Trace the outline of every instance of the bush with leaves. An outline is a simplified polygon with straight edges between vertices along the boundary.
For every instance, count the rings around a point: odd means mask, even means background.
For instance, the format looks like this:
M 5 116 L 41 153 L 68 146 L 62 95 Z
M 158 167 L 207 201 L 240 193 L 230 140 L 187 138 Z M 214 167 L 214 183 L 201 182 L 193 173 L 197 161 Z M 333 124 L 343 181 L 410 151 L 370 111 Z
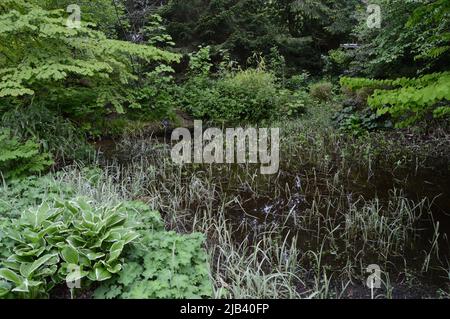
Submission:
M 331 82 L 323 81 L 311 85 L 310 88 L 310 94 L 311 98 L 317 101 L 322 102 L 327 102 L 331 100 L 333 96 L 333 85 Z
M 94 207 L 88 202 L 82 199 L 75 200 L 58 202 L 51 204 L 45 203 L 38 207 L 29 209 L 23 213 L 11 229 L 3 230 L 9 238 L 13 240 L 12 254 L 5 260 L 1 260 L 0 277 L 2 290 L 1 295 L 29 298 L 46 297 L 55 285 L 67 282 L 72 283 L 86 278 L 89 283 L 107 280 L 122 270 L 122 252 L 127 245 L 138 237 L 133 224 L 128 218 L 127 211 L 118 206 L 114 207 L 102 206 Z
M 211 48 L 208 46 L 204 47 L 200 46 L 198 51 L 189 54 L 189 70 L 192 76 L 208 76 L 210 73 L 212 65 L 211 60 Z
M 355 50 L 351 70 L 352 75 L 372 78 L 386 78 L 413 77 L 419 74 L 430 73 L 450 68 L 449 50 L 450 6 L 448 0 L 422 1 L 373 0 L 370 4 L 378 4 L 382 9 L 382 23 L 381 28 L 367 28 L 367 15 L 365 6 L 360 13 L 360 24 L 354 31 L 360 46 Z
M 41 105 L 34 105 L 29 107 L 18 106 L 5 110 L 0 120 L 1 126 L 9 128 L 14 135 L 19 137 L 21 140 L 34 139 L 42 146 L 42 150 L 51 154 L 54 159 L 57 163 L 61 162 L 66 163 L 72 160 L 82 160 L 86 159 L 95 152 L 94 148 L 86 141 L 86 135 L 77 127 L 76 123 Z M 0 115 L 3 109 L 0 105 Z
M 346 132 L 350 133 L 354 135 L 361 135 L 369 131 L 391 128 L 393 126 L 391 121 L 384 116 L 381 116 L 373 113 L 370 109 L 366 108 L 361 110 L 353 105 L 345 105 L 345 107 L 334 115 L 332 118 L 333 121 L 338 128 Z
M 376 49 L 376 58 L 372 57 L 370 65 L 380 65 L 390 70 L 366 72 L 366 74 L 375 76 L 379 79 L 357 77 L 353 78 L 343 77 L 341 81 L 341 85 L 355 91 L 362 88 L 370 88 L 375 90 L 368 100 L 368 104 L 377 111 L 377 115 L 390 114 L 396 121 L 396 126 L 405 127 L 432 116 L 436 118 L 448 118 L 450 114 L 450 74 L 449 70 L 450 36 L 449 28 L 450 6 L 450 0 L 438 0 L 424 3 L 415 1 L 404 2 L 389 0 L 376 0 L 387 7 L 386 15 L 394 17 L 392 24 L 388 25 L 390 30 L 375 31 L 375 41 L 372 41 L 372 45 L 383 44 Z M 399 64 L 408 66 L 409 72 L 397 72 L 390 78 L 402 73 L 408 76 L 386 79 Z M 393 37 L 397 37 L 395 41 L 387 41 Z M 397 38 L 400 33 L 401 37 Z
M 38 206 L 47 201 L 52 202 L 56 200 L 69 199 L 75 195 L 74 188 L 67 184 L 57 182 L 52 175 L 47 175 L 42 177 L 33 176 L 12 180 L 0 187 L 0 216 L 13 218 L 20 217 L 21 213 L 30 207 Z
M 75 188 L 69 183 L 59 181 L 52 175 L 41 177 L 29 177 L 25 179 L 15 180 L 3 186 L 0 193 L 0 298 L 39 298 L 53 296 L 57 287 L 62 287 L 68 282 L 73 283 L 80 279 L 81 287 L 90 290 L 96 287 L 93 282 L 103 282 L 94 296 L 109 298 L 156 298 L 166 295 L 174 298 L 205 297 L 211 296 L 211 285 L 209 278 L 207 255 L 203 248 L 204 239 L 200 234 L 182 235 L 165 231 L 163 221 L 159 213 L 140 201 L 123 201 L 119 205 L 103 204 L 81 198 L 73 199 L 76 194 Z M 97 168 L 87 167 L 80 171 L 87 183 L 97 184 L 101 171 Z M 148 268 L 146 273 L 133 273 L 137 266 Z M 76 296 L 76 290 L 71 290 L 72 296 Z M 173 276 L 168 276 L 168 268 Z M 105 294 L 104 289 L 108 289 L 112 289 Z
M 304 90 L 298 90 L 294 92 L 287 90 L 281 90 L 278 92 L 280 101 L 277 111 L 279 118 L 288 117 L 293 117 L 305 113 L 306 109 L 311 106 L 311 99 L 308 93 Z
M 51 157 L 48 153 L 41 152 L 41 146 L 33 140 L 29 140 L 22 143 L 15 137 L 11 133 L 9 129 L 0 129 L 0 173 L 4 179 L 8 180 L 11 179 L 25 176 L 31 174 L 43 172 L 46 169 L 53 164 Z
M 180 107 L 197 118 L 207 119 L 219 122 L 237 123 L 241 122 L 254 123 L 280 116 L 280 112 L 290 108 L 295 113 L 303 107 L 301 102 L 294 106 L 295 98 L 287 89 L 283 91 L 276 82 L 274 75 L 261 69 L 249 69 L 242 71 L 227 73 L 218 79 L 213 79 L 205 76 L 193 78 L 179 88 L 178 99 Z
M 122 24 L 121 20 L 125 20 L 125 9 L 121 1 L 99 0 L 94 1 L 88 0 L 29 0 L 29 1 L 39 5 L 48 10 L 65 9 L 70 5 L 75 4 L 80 6 L 82 20 L 95 24 L 96 28 L 104 33 L 109 37 L 114 38 L 118 38 L 118 30 L 124 32 L 123 28 L 129 29 L 127 24 Z
M 392 80 L 377 80 L 361 78 L 349 78 L 345 77 L 341 78 L 341 85 L 354 90 L 360 89 L 365 87 L 375 89 L 374 93 L 368 99 L 368 103 L 372 108 L 376 109 L 378 115 L 388 114 L 397 120 L 396 126 L 400 127 L 404 127 L 412 124 L 424 118 L 426 115 L 431 114 L 436 118 L 450 117 L 450 72 L 443 72 L 425 75 L 417 78 L 403 78 Z
M 300 73 L 292 76 L 287 80 L 285 84 L 286 88 L 295 91 L 295 90 L 306 89 L 311 76 L 310 73 L 305 71 L 305 72 Z
M 329 51 L 327 56 L 324 57 L 325 66 L 324 67 L 324 72 L 329 75 L 340 75 L 344 73 L 349 67 L 351 60 L 352 56 L 352 52 L 348 52 L 341 48 L 333 50 Z
M 14 97 L 21 97 L 21 105 L 27 105 L 38 102 L 54 109 L 61 108 L 64 113 L 80 116 L 102 112 L 124 113 L 128 107 L 132 109 L 143 107 L 139 102 L 142 94 L 140 87 L 143 68 L 178 61 L 179 55 L 148 45 L 140 45 L 107 38 L 102 32 L 94 30 L 89 23 L 81 22 L 81 28 L 67 28 L 63 10 L 46 10 L 36 4 L 21 0 L 5 0 L 0 5 L 0 67 L 0 97 L 5 102 L 14 104 Z
M 11 228 L 14 221 L 21 216 L 22 213 L 31 207 L 35 207 L 40 205 L 44 202 L 52 202 L 56 200 L 64 200 L 72 198 L 75 194 L 74 189 L 68 184 L 57 182 L 52 175 L 48 175 L 41 177 L 31 176 L 24 178 L 14 179 L 5 183 L 0 186 L 0 260 L 6 259 L 11 255 L 11 251 L 14 243 L 7 235 L 6 231 Z

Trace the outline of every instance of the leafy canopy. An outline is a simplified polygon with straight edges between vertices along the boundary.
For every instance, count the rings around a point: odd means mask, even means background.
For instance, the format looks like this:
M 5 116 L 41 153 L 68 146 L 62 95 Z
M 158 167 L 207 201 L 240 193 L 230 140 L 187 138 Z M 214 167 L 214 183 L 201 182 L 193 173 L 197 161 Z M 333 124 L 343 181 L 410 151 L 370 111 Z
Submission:
M 138 63 L 167 63 L 178 61 L 178 55 L 147 45 L 140 45 L 107 38 L 102 32 L 94 30 L 91 23 L 82 23 L 81 28 L 67 28 L 64 10 L 46 10 L 37 5 L 22 1 L 8 1 L 0 3 L 0 98 L 20 97 L 26 101 L 43 100 L 52 102 L 56 106 L 67 108 L 67 105 L 73 105 L 73 100 L 85 99 L 86 104 L 79 111 L 86 111 L 86 108 L 103 108 L 111 105 L 116 113 L 125 113 L 125 107 L 140 107 L 138 100 L 139 90 L 131 88 L 139 78 L 135 71 Z M 74 112 L 78 110 L 65 110 Z

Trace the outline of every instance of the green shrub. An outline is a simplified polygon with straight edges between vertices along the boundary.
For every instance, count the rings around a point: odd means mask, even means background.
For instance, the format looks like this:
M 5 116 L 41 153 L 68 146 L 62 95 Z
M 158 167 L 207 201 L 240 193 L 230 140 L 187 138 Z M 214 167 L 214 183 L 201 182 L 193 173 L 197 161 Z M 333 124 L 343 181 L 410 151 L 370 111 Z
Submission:
M 17 138 L 12 135 L 10 130 L 2 128 L 0 131 L 0 174 L 7 180 L 41 172 L 53 164 L 50 154 L 41 152 L 41 146 L 34 140 L 28 140 L 23 143 L 18 140 Z
M 392 80 L 379 80 L 363 78 L 353 78 L 343 77 L 340 81 L 342 86 L 354 91 L 365 89 L 371 90 L 373 93 L 368 99 L 368 105 L 377 111 L 378 115 L 390 114 L 396 121 L 396 126 L 401 127 L 405 127 L 425 118 L 430 114 L 436 118 L 448 118 L 450 115 L 450 72 L 442 72 L 424 75 L 417 78 L 400 78 Z
M 80 160 L 85 159 L 95 152 L 93 147 L 87 143 L 85 134 L 71 121 L 62 117 L 58 113 L 40 105 L 35 105 L 31 107 L 15 107 L 3 112 L 0 108 L 1 120 L 1 125 L 8 128 L 17 136 L 21 139 L 27 139 L 34 138 L 39 141 L 44 151 L 52 154 L 53 158 L 57 161 L 61 161 Z
M 341 74 L 348 69 L 351 61 L 352 57 L 351 53 L 341 48 L 329 51 L 327 56 L 324 58 L 325 62 L 324 72 L 328 74 L 332 74 L 337 75 Z
M 6 184 L 2 185 L 0 189 L 0 261 L 9 257 L 14 246 L 14 242 L 7 236 L 6 231 L 12 227 L 13 221 L 20 217 L 22 213 L 31 207 L 35 207 L 41 205 L 44 201 L 51 202 L 56 200 L 67 199 L 71 198 L 74 194 L 74 190 L 71 186 L 64 183 L 58 183 L 50 174 L 42 177 L 30 176 L 25 178 L 15 179 L 10 181 Z
M 226 77 L 217 83 L 219 91 L 225 97 L 225 101 L 229 101 L 229 107 L 223 104 L 219 111 L 227 117 L 236 120 L 247 120 L 251 122 L 255 122 L 264 119 L 270 118 L 277 109 L 278 105 L 277 92 L 277 88 L 275 84 L 276 78 L 271 74 L 260 70 L 250 69 Z
M 212 66 L 210 55 L 211 54 L 211 50 L 210 46 L 202 47 L 200 46 L 198 51 L 193 53 L 189 54 L 190 61 L 189 62 L 189 70 L 192 75 L 195 76 L 197 75 L 204 76 L 208 75 Z
M 141 107 L 140 102 L 143 81 L 139 81 L 145 70 L 151 70 L 155 67 L 179 61 L 179 55 L 148 45 L 143 45 L 107 38 L 105 34 L 95 29 L 83 19 L 79 28 L 69 28 L 65 26 L 66 19 L 63 10 L 45 10 L 35 1 L 8 1 L 0 3 L 0 43 L 9 43 L 7 56 L 12 58 L 2 58 L 0 68 L 1 79 L 0 84 L 0 97 L 13 101 L 19 101 L 23 105 L 28 106 L 34 103 L 43 104 L 55 109 L 63 108 L 62 113 L 78 116 L 112 112 L 125 113 L 127 109 Z M 14 99 L 21 96 L 20 100 Z
M 292 76 L 291 78 L 286 81 L 286 87 L 291 90 L 298 90 L 307 88 L 309 79 L 310 79 L 310 75 L 309 73 L 305 71 L 305 72 Z
M 360 108 L 356 100 L 349 100 L 344 103 L 344 108 L 335 114 L 332 118 L 335 125 L 340 129 L 354 135 L 361 135 L 369 131 L 392 128 L 394 126 L 388 116 L 378 115 L 376 113 L 372 112 L 370 108 Z
M 134 299 L 175 298 L 195 298 L 212 297 L 212 285 L 209 278 L 209 271 L 206 253 L 202 247 L 204 239 L 203 235 L 196 233 L 188 235 L 180 235 L 173 232 L 158 231 L 160 232 L 148 232 L 140 243 L 129 255 L 123 269 L 117 278 L 104 283 L 95 291 L 94 298 L 109 299 L 115 298 Z
M 155 298 L 167 296 L 175 298 L 207 297 L 212 295 L 206 253 L 203 247 L 204 239 L 200 234 L 182 235 L 165 231 L 163 221 L 159 213 L 140 201 L 125 201 L 116 206 L 78 199 L 71 199 L 76 195 L 75 188 L 69 183 L 57 181 L 52 174 L 42 177 L 31 176 L 27 178 L 14 180 L 3 186 L 0 192 L 0 298 L 40 298 L 54 295 L 56 286 L 63 287 L 65 283 L 80 280 L 82 287 L 91 290 L 94 282 L 102 282 L 94 296 L 105 298 Z M 95 185 L 100 182 L 101 170 L 97 167 L 85 167 L 80 172 L 87 183 Z M 146 268 L 144 273 L 134 271 Z M 167 270 L 174 276 L 169 276 Z
M 281 117 L 288 116 L 296 116 L 304 113 L 306 109 L 309 105 L 311 101 L 308 92 L 299 90 L 293 93 L 288 90 L 283 90 L 278 93 L 280 98 L 282 102 L 280 103 L 278 111 Z
M 282 104 L 286 101 L 285 97 L 281 97 L 280 88 L 277 86 L 275 77 L 270 73 L 257 69 L 249 69 L 244 71 L 240 71 L 236 73 L 228 74 L 218 80 L 214 80 L 206 77 L 198 77 L 191 80 L 181 87 L 179 94 L 179 106 L 197 118 L 209 119 L 214 121 L 235 123 L 240 122 L 255 123 L 278 115 L 278 111 L 282 108 Z
M 102 206 L 94 207 L 88 202 L 81 199 L 58 202 L 52 204 L 43 203 L 40 207 L 28 209 L 14 224 L 14 228 L 4 231 L 14 242 L 11 255 L 3 262 L 0 270 L 1 288 L 1 295 L 12 295 L 16 297 L 32 298 L 48 296 L 49 292 L 55 285 L 67 282 L 72 282 L 86 278 L 88 282 L 103 281 L 109 279 L 122 269 L 122 262 L 120 258 L 125 247 L 138 237 L 133 225 L 128 219 L 127 211 L 118 206 L 114 207 Z
M 310 87 L 310 96 L 314 99 L 320 102 L 327 102 L 331 100 L 333 96 L 333 84 L 329 82 L 317 82 L 319 83 L 312 84 Z

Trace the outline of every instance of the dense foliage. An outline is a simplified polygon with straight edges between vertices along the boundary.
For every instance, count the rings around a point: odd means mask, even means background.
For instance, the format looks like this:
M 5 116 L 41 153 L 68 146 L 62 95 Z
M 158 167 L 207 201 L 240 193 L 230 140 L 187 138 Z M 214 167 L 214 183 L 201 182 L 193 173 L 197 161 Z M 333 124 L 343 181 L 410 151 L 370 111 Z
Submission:
M 206 256 L 202 246 L 203 238 L 200 234 L 181 235 L 165 231 L 159 213 L 151 210 L 143 202 L 124 202 L 118 205 L 100 204 L 90 198 L 74 198 L 74 187 L 47 176 L 39 179 L 33 178 L 13 182 L 5 188 L 0 197 L 0 297 L 31 298 L 41 298 L 50 296 L 53 289 L 67 283 L 76 288 L 88 289 L 96 282 L 105 282 L 95 293 L 96 297 L 147 298 L 170 298 L 209 297 L 212 293 L 208 273 Z M 95 169 L 90 169 L 83 172 L 90 183 L 95 184 Z
M 341 78 L 341 84 L 353 90 L 365 88 L 375 89 L 374 93 L 368 100 L 368 104 L 377 110 L 378 115 L 388 113 L 397 121 L 399 126 L 407 126 L 423 118 L 431 113 L 436 118 L 448 117 L 450 113 L 450 77 L 448 61 L 449 55 L 450 34 L 448 30 L 450 10 L 450 0 L 440 0 L 420 5 L 416 4 L 412 5 L 415 9 L 408 17 L 396 20 L 396 27 L 401 29 L 401 35 L 407 37 L 399 44 L 395 43 L 396 53 L 391 52 L 393 47 L 378 53 L 379 57 L 374 63 L 379 63 L 385 67 L 389 67 L 389 64 L 399 63 L 400 59 L 412 59 L 408 65 L 415 67 L 416 77 L 403 77 L 392 80 L 388 79 L 377 80 L 364 78 Z M 394 7 L 388 12 L 393 15 L 401 8 L 407 8 L 411 6 L 393 1 Z M 386 41 L 385 36 L 392 36 L 392 33 L 380 32 L 373 41 Z M 382 3 L 391 3 L 391 1 L 382 1 Z M 372 70 L 373 75 L 378 74 Z M 441 71 L 429 73 L 437 70 Z
M 450 0 L 409 1 L 373 0 L 372 4 L 380 6 L 382 17 L 380 28 L 368 27 L 367 2 L 357 0 L 104 0 L 1 0 L 0 5 L 0 298 L 45 298 L 63 294 L 75 297 L 82 293 L 95 298 L 208 298 L 229 291 L 226 283 L 212 284 L 211 262 L 221 274 L 219 259 L 231 265 L 236 257 L 220 247 L 220 254 L 204 250 L 209 236 L 220 228 L 228 232 L 228 222 L 202 234 L 194 227 L 184 227 L 179 234 L 165 218 L 180 208 L 186 216 L 197 202 L 208 202 L 207 195 L 211 196 L 211 206 L 242 204 L 239 197 L 227 198 L 232 179 L 220 185 L 202 185 L 202 174 L 185 177 L 186 172 L 165 162 L 162 169 L 146 161 L 162 155 L 154 150 L 166 146 L 136 144 L 128 158 L 138 158 L 142 169 L 134 175 L 121 176 L 134 162 L 110 164 L 102 149 L 114 145 L 114 139 L 137 133 L 167 135 L 173 127 L 199 118 L 215 125 L 275 125 L 282 128 L 290 120 L 327 112 L 320 120 L 292 130 L 291 142 L 309 151 L 309 158 L 321 158 L 323 162 L 306 162 L 297 153 L 292 161 L 313 167 L 315 183 L 320 171 L 335 174 L 332 181 L 323 182 L 335 192 L 354 176 L 350 169 L 344 174 L 338 170 L 345 167 L 349 156 L 339 143 L 347 139 L 360 141 L 377 130 L 406 136 L 404 128 L 421 131 L 434 126 L 448 130 L 450 107 Z M 269 252 L 261 258 L 257 252 L 243 257 L 259 266 L 244 271 L 248 286 L 256 285 L 252 271 L 265 278 L 263 286 L 275 279 L 273 286 L 278 290 L 280 281 L 294 273 L 289 262 L 282 266 L 283 276 L 269 276 Z M 345 216 L 349 233 L 359 234 L 361 225 L 347 222 L 361 217 L 361 224 L 373 226 L 374 236 L 386 236 L 389 247 L 391 232 L 377 214 L 361 214 L 346 196 L 355 216 Z M 286 184 L 275 195 L 302 193 L 303 177 L 296 175 L 297 188 L 291 190 L 282 173 L 274 181 Z M 241 190 L 252 192 L 259 177 L 248 171 L 238 178 Z M 328 127 L 318 139 L 311 131 L 330 119 L 339 129 Z M 369 163 L 369 180 L 372 176 L 372 159 L 378 156 L 369 143 L 364 151 Z M 158 183 L 158 178 L 171 179 L 172 169 L 182 176 L 167 187 Z M 316 152 L 329 143 L 338 149 L 331 154 Z M 275 252 L 279 263 L 291 258 L 287 250 L 283 254 Z M 159 202 L 164 196 L 175 197 L 172 205 Z M 297 292 L 300 284 L 297 278 L 288 284 Z M 75 21 L 76 5 L 80 6 L 81 21 Z M 223 278 L 228 280 L 239 273 L 229 270 Z M 257 251 L 266 249 L 266 240 L 258 244 Z M 213 238 L 214 245 L 224 240 L 221 235 Z M 402 157 L 395 150 L 391 147 L 392 157 Z M 246 250 L 248 237 L 238 249 Z M 322 274 L 320 255 L 317 276 Z M 71 174 L 62 174 L 69 165 Z M 223 192 L 225 197 L 215 197 L 217 192 Z M 323 204 L 313 198 L 313 206 Z M 300 201 L 307 206 L 310 197 Z M 338 133 L 327 135 L 332 128 Z M 235 253 L 237 247 L 226 247 Z M 394 165 L 401 166 L 403 157 Z
M 28 297 L 40 297 L 50 291 L 54 285 L 63 282 L 75 282 L 85 277 L 90 281 L 105 281 L 121 270 L 122 266 L 119 258 L 125 246 L 137 238 L 137 234 L 128 223 L 126 212 L 121 211 L 119 207 L 100 207 L 94 208 L 87 202 L 81 199 L 72 201 L 58 202 L 52 205 L 45 203 L 38 207 L 29 209 L 23 212 L 17 224 L 12 228 L 6 231 L 8 237 L 14 241 L 11 255 L 2 262 L 4 268 L 0 268 L 0 277 L 7 282 L 4 287 L 10 286 L 3 294 L 11 292 Z
M 41 153 L 39 144 L 32 140 L 29 140 L 24 143 L 19 142 L 11 133 L 8 129 L 0 130 L 0 147 L 2 151 L 0 155 L 0 172 L 4 179 L 17 178 L 31 173 L 40 173 L 53 163 L 50 154 L 46 153 Z
M 214 0 L 170 0 L 161 10 L 161 14 L 167 20 L 168 31 L 174 39 L 178 47 L 184 50 L 191 51 L 201 44 L 207 44 L 212 46 L 217 54 L 224 50 L 230 53 L 232 58 L 245 65 L 256 51 L 268 56 L 272 48 L 278 49 L 286 58 L 287 64 L 292 70 L 307 69 L 315 73 L 321 69 L 322 65 L 321 55 L 325 53 L 347 39 L 355 20 L 354 16 L 347 13 L 357 6 L 358 1 L 351 0 L 339 1 L 303 1 L 285 0 L 275 1 L 253 0 L 234 0 L 230 1 Z
M 145 235 L 141 243 L 141 247 L 134 249 L 127 258 L 128 262 L 124 266 L 123 270 L 116 279 L 104 283 L 96 290 L 94 296 L 101 299 L 110 299 L 114 298 L 133 299 L 177 298 L 199 298 L 212 297 L 212 287 L 209 279 L 206 254 L 202 248 L 204 237 L 200 234 L 194 234 L 182 236 L 173 232 L 165 232 L 161 231 Z

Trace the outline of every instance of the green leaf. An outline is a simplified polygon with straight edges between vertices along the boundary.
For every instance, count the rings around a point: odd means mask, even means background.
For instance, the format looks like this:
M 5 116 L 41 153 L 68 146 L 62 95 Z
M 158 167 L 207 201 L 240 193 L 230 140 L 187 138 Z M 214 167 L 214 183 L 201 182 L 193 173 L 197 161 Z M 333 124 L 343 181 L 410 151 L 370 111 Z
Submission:
M 88 278 L 93 281 L 104 281 L 110 279 L 112 276 L 112 274 L 106 270 L 107 269 L 100 264 L 99 264 L 95 266 L 93 270 L 89 273 Z
M 109 257 L 107 263 L 110 263 L 118 258 L 122 252 L 124 247 L 124 243 L 121 241 L 115 243 L 111 246 L 110 251 Z
M 0 298 L 5 296 L 10 292 L 12 287 L 11 284 L 5 281 L 0 281 Z
M 89 275 L 89 272 L 85 271 L 71 271 L 73 272 L 69 272 L 69 274 L 65 277 L 66 282 L 75 282 L 82 279 L 83 278 Z
M 43 282 L 37 281 L 30 281 L 26 279 L 25 278 L 21 285 L 19 285 L 12 290 L 14 292 L 24 292 L 28 293 L 29 291 L 29 287 L 37 287 L 43 284 Z
M 89 251 L 85 253 L 85 255 L 89 260 L 93 261 L 103 257 L 107 254 L 103 253 L 98 253 L 93 251 Z
M 115 274 L 119 273 L 122 269 L 122 265 L 120 263 L 116 263 L 112 265 L 108 264 L 106 264 L 106 268 L 110 273 Z
M 61 254 L 61 256 L 64 261 L 70 264 L 78 264 L 79 262 L 79 255 L 78 251 L 74 248 L 70 246 L 66 246 L 62 249 Z
M 9 269 L 2 268 L 4 269 L 0 269 L 0 278 L 2 278 L 6 280 L 14 283 L 19 286 L 20 285 L 23 283 L 23 278 L 19 275 Z
M 23 264 L 23 268 L 22 265 L 20 271 L 22 276 L 29 278 L 31 274 L 35 271 L 40 267 L 45 264 L 51 259 L 58 255 L 56 254 L 47 254 L 30 264 Z
M 129 232 L 131 233 L 127 233 L 124 237 L 123 235 L 122 239 L 124 243 L 124 245 L 128 244 L 128 243 L 132 242 L 139 237 L 139 234 L 135 232 Z

